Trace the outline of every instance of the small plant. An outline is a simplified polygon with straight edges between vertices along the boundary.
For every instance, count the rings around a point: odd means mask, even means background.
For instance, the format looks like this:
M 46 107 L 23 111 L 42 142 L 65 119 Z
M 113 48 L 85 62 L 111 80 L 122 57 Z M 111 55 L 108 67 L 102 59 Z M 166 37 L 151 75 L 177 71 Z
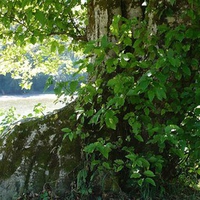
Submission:
M 0 132 L 2 132 L 11 124 L 17 120 L 21 119 L 20 118 L 20 115 L 18 114 L 16 114 L 16 109 L 15 107 L 11 107 L 10 109 L 6 111 L 2 110 L 0 112 Z
M 5 111 L 6 110 L 0 110 L 0 133 L 1 133 L 8 127 L 15 122 L 21 120 L 21 119 L 25 119 L 35 117 L 39 117 L 44 116 L 44 110 L 47 108 L 44 106 L 40 103 L 34 106 L 33 111 L 33 112 L 23 116 L 19 114 L 16 113 L 16 108 L 14 107 L 12 107 Z

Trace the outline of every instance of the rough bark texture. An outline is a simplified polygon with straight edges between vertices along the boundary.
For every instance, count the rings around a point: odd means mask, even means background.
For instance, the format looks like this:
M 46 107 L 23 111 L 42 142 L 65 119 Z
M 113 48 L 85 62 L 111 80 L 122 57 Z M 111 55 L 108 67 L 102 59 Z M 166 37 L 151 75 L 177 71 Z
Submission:
M 63 196 L 65 193 L 70 191 L 70 184 L 73 179 L 73 172 L 78 167 L 80 160 L 80 144 L 78 140 L 71 142 L 67 139 L 63 140 L 64 133 L 60 129 L 67 127 L 71 128 L 74 124 L 69 119 L 73 112 L 74 103 L 67 105 L 66 107 L 44 117 L 39 119 L 29 119 L 25 121 L 19 121 L 13 125 L 0 136 L 0 199 L 15 199 L 24 192 L 31 191 L 39 193 L 42 189 L 44 185 L 48 183 L 53 189 L 56 194 Z
M 131 19 L 135 17 L 140 18 L 142 17 L 142 10 L 141 1 L 139 0 L 131 1 L 133 0 L 117 0 L 119 1 L 113 0 L 90 0 L 88 6 L 88 12 L 89 24 L 87 28 L 87 37 L 88 41 L 92 40 L 96 40 L 100 38 L 105 35 L 110 36 L 110 31 L 109 29 L 113 19 L 114 14 L 115 15 L 120 15 L 126 18 Z

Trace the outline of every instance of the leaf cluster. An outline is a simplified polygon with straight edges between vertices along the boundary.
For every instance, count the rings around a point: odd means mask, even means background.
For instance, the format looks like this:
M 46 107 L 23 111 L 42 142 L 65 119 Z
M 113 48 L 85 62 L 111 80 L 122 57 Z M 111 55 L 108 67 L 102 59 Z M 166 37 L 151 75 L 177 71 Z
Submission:
M 136 19 L 128 20 L 120 16 L 115 16 L 112 24 L 110 28 L 112 35 L 116 42 L 111 42 L 108 36 L 104 36 L 97 41 L 91 41 L 86 45 L 84 53 L 88 55 L 80 63 L 80 70 L 86 70 L 92 81 L 82 85 L 78 91 L 79 99 L 76 112 L 76 116 L 80 123 L 76 132 L 69 135 L 71 139 L 78 136 L 82 138 L 84 145 L 83 151 L 86 156 L 86 161 L 88 163 L 88 174 L 96 169 L 104 171 L 109 170 L 116 174 L 124 174 L 118 182 L 122 186 L 128 182 L 131 183 L 126 189 L 137 182 L 141 188 L 145 183 L 154 186 L 158 186 L 160 182 L 173 179 L 178 176 L 180 171 L 184 171 L 186 176 L 190 173 L 198 174 L 199 158 L 199 94 L 199 61 L 198 57 L 199 47 L 199 37 L 196 16 L 190 25 L 181 24 L 175 27 L 165 24 L 158 25 L 158 29 L 156 35 L 148 29 L 148 25 L 145 21 L 141 22 Z M 90 62 L 91 57 L 95 58 L 94 61 Z M 135 29 L 133 34 L 133 27 L 140 27 Z M 187 14 L 191 18 L 189 10 Z M 172 5 L 175 1 L 170 1 Z

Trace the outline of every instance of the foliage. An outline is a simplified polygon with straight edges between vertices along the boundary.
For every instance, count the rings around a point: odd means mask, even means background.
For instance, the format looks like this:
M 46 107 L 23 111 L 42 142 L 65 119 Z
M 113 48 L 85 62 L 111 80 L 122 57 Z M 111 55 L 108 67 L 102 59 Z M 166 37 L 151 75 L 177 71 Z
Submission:
M 25 89 L 30 89 L 33 77 L 40 73 L 58 75 L 61 73 L 71 74 L 73 70 L 72 66 L 75 59 L 74 53 L 70 52 L 70 44 L 72 44 L 74 39 L 83 38 L 85 34 L 84 30 L 85 14 L 84 4 L 82 4 L 80 0 L 66 1 L 61 0 L 54 2 L 54 0 L 43 1 L 39 2 L 38 1 L 16 0 L 13 4 L 12 0 L 0 1 L 0 41 L 0 51 L 1 55 L 0 64 L 0 74 L 12 73 L 12 78 L 21 79 L 20 86 Z M 65 67 L 61 69 L 64 64 Z M 62 72 L 63 69 L 66 72 Z
M 73 49 L 77 50 L 75 41 L 83 40 L 83 50 L 85 57 L 76 63 L 79 67 L 75 75 L 80 72 L 87 72 L 89 80 L 86 84 L 84 76 L 77 79 L 64 81 L 57 85 L 55 92 L 59 95 L 78 95 L 76 113 L 70 119 L 78 122 L 74 131 L 64 127 L 65 136 L 72 140 L 80 136 L 83 145 L 82 149 L 83 159 L 82 167 L 77 175 L 76 194 L 83 199 L 94 193 L 95 189 L 103 193 L 109 190 L 122 194 L 124 190 L 131 195 L 131 191 L 149 191 L 153 188 L 159 188 L 163 196 L 165 192 L 164 182 L 171 181 L 182 173 L 186 177 L 200 174 L 199 167 L 199 128 L 200 124 L 199 117 L 200 112 L 199 101 L 200 94 L 199 63 L 199 14 L 199 5 L 197 0 L 188 0 L 187 5 L 181 16 L 176 17 L 177 8 L 181 3 L 175 0 L 165 1 L 148 1 L 148 5 L 144 13 L 144 19 L 128 19 L 123 16 L 114 16 L 109 35 L 105 35 L 97 41 L 89 41 L 85 44 L 85 4 L 78 0 L 68 1 L 59 0 L 55 4 L 53 0 L 37 2 L 39 1 L 16 0 L 14 5 L 12 0 L 10 0 L 5 4 L 4 0 L 0 3 L 1 13 L 1 29 L 0 34 L 3 40 L 14 38 L 17 44 L 23 46 L 24 40 L 35 45 L 39 42 L 43 42 L 44 52 L 50 52 L 54 59 L 47 59 L 54 63 L 52 67 L 49 63 L 45 63 L 48 71 L 54 70 L 59 63 L 56 56 L 66 49 L 65 43 L 70 42 L 74 45 Z M 156 30 L 152 29 L 151 19 L 156 25 Z M 81 8 L 81 14 L 78 13 L 78 4 Z M 17 52 L 17 48 L 14 44 L 12 48 Z M 39 56 L 40 60 L 45 61 L 44 57 Z M 17 56 L 17 61 L 21 60 L 21 56 Z M 144 194 L 143 199 L 148 198 Z M 45 40 L 46 36 L 50 40 Z
M 94 183 L 95 170 L 102 171 L 111 171 L 119 176 L 118 184 L 129 193 L 138 184 L 141 189 L 159 185 L 166 181 L 172 180 L 182 173 L 186 177 L 199 174 L 199 106 L 199 61 L 198 57 L 199 47 L 199 30 L 198 26 L 199 12 L 193 9 L 193 0 L 190 9 L 183 17 L 191 18 L 192 23 L 188 26 L 180 23 L 175 26 L 160 24 L 155 35 L 148 31 L 148 25 L 145 21 L 129 20 L 120 16 L 115 16 L 110 29 L 117 42 L 112 43 L 106 35 L 100 38 L 98 42 L 89 42 L 85 48 L 86 59 L 80 61 L 80 70 L 85 69 L 90 77 L 95 77 L 94 81 L 84 84 L 78 89 L 79 97 L 76 118 L 80 123 L 75 133 L 67 129 L 67 134 L 71 140 L 79 135 L 84 144 L 83 151 L 85 155 L 84 176 L 78 173 L 78 179 L 88 180 L 92 178 Z M 87 190 L 84 183 L 80 191 L 84 197 Z M 105 55 L 112 51 L 115 56 L 110 58 Z M 88 58 L 92 56 L 97 57 L 93 63 Z M 134 34 L 132 34 L 132 27 L 139 27 Z M 106 66 L 99 72 L 96 66 Z M 71 90 L 71 93 L 77 92 L 77 88 Z M 171 1 L 172 6 L 175 1 Z

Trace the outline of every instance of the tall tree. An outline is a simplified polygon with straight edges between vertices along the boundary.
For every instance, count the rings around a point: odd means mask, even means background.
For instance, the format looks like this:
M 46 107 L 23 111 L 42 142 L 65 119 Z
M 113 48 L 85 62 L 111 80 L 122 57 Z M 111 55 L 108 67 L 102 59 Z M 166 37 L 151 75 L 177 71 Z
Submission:
M 159 187 L 159 183 L 179 177 L 180 171 L 198 173 L 199 155 L 198 149 L 199 145 L 199 70 L 199 8 L 198 1 L 194 0 L 183 1 L 175 0 L 148 1 L 134 0 L 90 0 L 83 2 L 77 0 L 65 1 L 61 0 L 37 1 L 17 0 L 13 3 L 12 1 L 1 1 L 1 35 L 3 39 L 13 38 L 16 44 L 22 45 L 26 42 L 34 43 L 43 42 L 50 38 L 51 51 L 62 51 L 62 43 L 71 41 L 73 50 L 82 48 L 86 58 L 79 60 L 79 71 L 83 70 L 87 71 L 89 79 L 87 83 L 81 83 L 76 80 L 57 86 L 60 92 L 68 85 L 67 91 L 71 94 L 78 94 L 74 111 L 74 115 L 70 118 L 75 126 L 62 129 L 71 140 L 81 138 L 81 148 L 82 168 L 77 175 L 79 192 L 86 196 L 98 189 L 103 194 L 106 189 L 116 188 L 131 193 L 133 187 L 137 184 L 142 187 L 150 185 Z M 106 173 L 106 182 L 104 179 Z

